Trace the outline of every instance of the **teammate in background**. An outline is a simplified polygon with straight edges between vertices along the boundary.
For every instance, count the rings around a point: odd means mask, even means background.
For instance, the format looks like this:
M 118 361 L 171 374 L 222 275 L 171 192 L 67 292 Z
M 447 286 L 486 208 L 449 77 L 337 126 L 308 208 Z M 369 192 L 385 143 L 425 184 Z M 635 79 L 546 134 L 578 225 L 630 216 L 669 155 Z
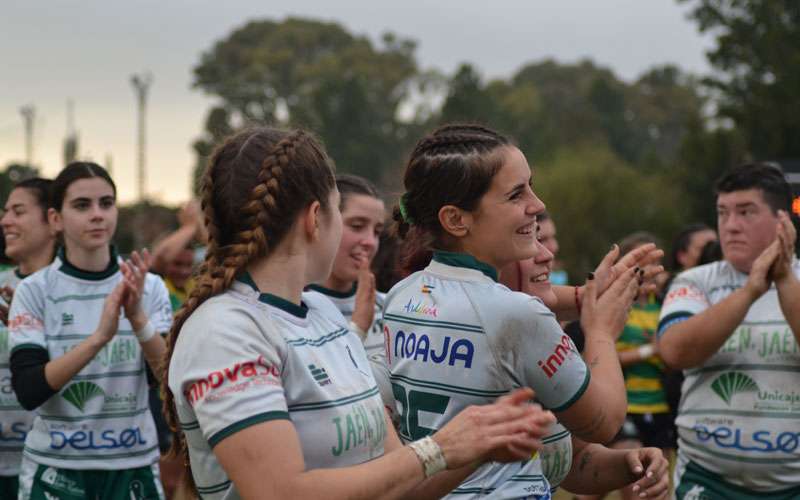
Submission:
M 583 293 L 582 317 L 587 334 L 586 365 L 551 313 L 538 299 L 512 291 L 497 283 L 499 269 L 514 262 L 533 257 L 536 251 L 536 218 L 545 208 L 531 188 L 531 170 L 523 154 L 502 135 L 476 125 L 447 125 L 420 140 L 411 154 L 404 175 L 405 192 L 394 214 L 400 236 L 427 242 L 428 249 L 435 249 L 429 266 L 398 283 L 387 295 L 383 323 L 387 338 L 387 360 L 400 419 L 401 437 L 407 441 L 425 437 L 450 422 L 457 413 L 469 405 L 490 403 L 519 385 L 534 387 L 538 401 L 555 412 L 560 423 L 583 440 L 603 442 L 613 437 L 625 417 L 625 390 L 614 342 L 636 291 L 641 270 L 632 267 L 618 274 L 607 292 L 598 297 L 599 281 L 607 282 L 611 260 L 618 256 L 616 248 L 606 256 L 598 277 L 591 274 Z M 495 498 L 549 498 L 550 490 L 539 458 L 528 458 L 515 464 L 484 464 L 451 493 L 453 498 L 473 498 L 491 493 Z M 639 484 L 644 489 L 656 486 L 653 477 L 644 477 Z M 569 440 L 569 432 L 553 438 Z
M 694 223 L 683 228 L 674 238 L 669 256 L 668 268 L 671 272 L 676 274 L 689 269 L 698 265 L 702 250 L 709 242 L 717 240 L 717 234 L 713 229 L 702 223 Z
M 20 405 L 11 388 L 11 373 L 9 368 L 8 307 L 15 288 L 21 280 L 49 264 L 54 256 L 55 239 L 47 220 L 47 208 L 51 180 L 32 178 L 18 183 L 10 193 L 0 222 L 3 232 L 7 255 L 17 263 L 17 268 L 0 272 L 0 293 L 3 299 L 0 308 L 0 375 L 4 384 L 0 398 L 0 423 L 2 427 L 0 434 L 0 498 L 16 498 L 18 491 L 18 477 L 25 438 L 33 421 L 33 414 L 24 410 Z
M 570 282 L 567 272 L 563 267 L 562 263 L 558 260 L 558 255 L 560 247 L 557 237 L 557 231 L 554 221 L 548 211 L 543 211 L 537 218 L 539 230 L 539 236 L 542 244 L 553 256 L 553 268 L 549 276 L 550 283 L 554 285 L 566 285 Z
M 382 308 L 385 294 L 375 292 L 375 279 L 370 270 L 370 265 L 379 248 L 379 239 L 384 227 L 385 213 L 384 204 L 376 188 L 366 179 L 354 175 L 340 174 L 336 176 L 336 185 L 340 195 L 340 209 L 343 227 L 341 240 L 331 273 L 322 284 L 312 284 L 308 286 L 311 294 L 321 294 L 330 299 L 349 323 L 349 327 L 361 338 L 368 356 L 384 351 L 384 339 L 382 329 Z
M 665 368 L 659 356 L 655 337 L 661 304 L 657 297 L 661 294 L 659 288 L 654 292 L 641 292 L 633 304 L 621 334 L 618 339 L 616 345 L 625 380 L 628 407 L 625 423 L 609 446 L 614 449 L 639 449 L 644 446 L 662 450 L 667 454 L 674 448 L 674 426 L 662 381 Z M 627 253 L 642 245 L 656 242 L 655 236 L 645 232 L 636 232 L 623 239 L 620 243 L 621 253 Z M 627 499 L 638 498 L 638 492 L 629 487 L 621 490 L 622 498 Z M 653 279 L 659 282 L 663 287 L 663 278 L 657 276 Z M 584 496 L 583 499 L 600 498 L 600 496 Z
M 164 238 L 155 245 L 152 254 L 152 266 L 153 271 L 162 275 L 166 275 L 169 268 L 177 259 L 182 262 L 185 258 L 182 254 L 188 249 L 192 249 L 192 245 L 198 245 L 193 251 L 193 264 L 198 264 L 203 261 L 207 236 L 203 221 L 202 213 L 198 200 L 193 200 L 186 204 L 178 213 L 179 228 Z M 183 293 L 188 293 L 189 289 L 184 289 Z
M 523 388 L 491 405 L 469 408 L 433 436 L 403 447 L 386 419 L 361 342 L 330 302 L 302 291 L 306 284 L 323 281 L 329 276 L 340 245 L 342 226 L 338 193 L 329 159 L 316 139 L 301 131 L 286 132 L 260 127 L 230 137 L 215 151 L 205 172 L 202 204 L 209 234 L 208 251 L 195 288 L 175 320 L 169 339 L 165 412 L 173 429 L 184 431 L 173 440 L 173 452 L 181 452 L 191 466 L 197 492 L 205 498 L 421 498 L 442 496 L 486 460 L 508 462 L 529 455 L 540 446 L 537 440 L 553 416 L 526 402 L 533 392 Z
M 560 486 L 573 493 L 599 495 L 626 486 L 631 475 L 638 477 L 636 467 L 642 466 L 656 478 L 656 484 L 648 489 L 648 498 L 665 497 L 669 492 L 668 463 L 660 449 L 655 447 L 643 448 L 639 445 L 634 449 L 612 450 L 600 444 L 588 443 L 574 437 L 560 424 L 556 424 L 542 440 L 544 445 L 540 453 L 544 475 L 550 484 L 552 493 Z M 536 256 L 525 260 L 520 270 L 509 268 L 510 282 L 501 274 L 501 282 L 513 290 L 520 291 L 539 298 L 549 308 L 554 307 L 556 299 L 549 277 L 554 261 L 553 255 L 540 238 L 537 244 Z M 632 484 L 634 496 L 638 497 L 640 487 Z M 631 248 L 621 245 L 621 251 L 627 253 Z M 524 291 L 519 287 L 524 284 Z
M 668 290 L 674 277 L 681 272 L 702 264 L 721 259 L 712 257 L 715 248 L 720 254 L 716 231 L 702 223 L 693 223 L 684 227 L 673 239 L 667 264 L 670 272 L 669 278 L 662 290 L 663 294 Z M 673 430 L 672 435 L 673 439 L 671 448 L 677 448 L 677 430 L 674 425 L 680 400 L 684 377 L 681 370 L 667 370 L 662 380 L 669 407 Z M 703 262 L 704 258 L 709 260 Z
M 676 277 L 664 301 L 659 327 L 659 352 L 669 366 L 685 370 L 686 379 L 677 421 L 679 436 L 678 460 L 675 472 L 676 496 L 680 499 L 795 499 L 800 497 L 800 448 L 797 435 L 800 412 L 796 393 L 800 383 L 798 338 L 800 334 L 800 265 L 795 257 L 796 233 L 788 214 L 793 196 L 782 171 L 770 164 L 747 164 L 729 171 L 716 183 L 718 228 L 724 260 L 688 270 Z
M 144 362 L 157 369 L 164 351 L 164 341 L 157 332 L 169 329 L 171 314 L 166 289 L 160 279 L 147 272 L 147 255 L 132 254 L 131 261 L 121 261 L 110 244 L 117 223 L 116 188 L 105 169 L 89 162 L 74 162 L 66 166 L 53 181 L 48 215 L 51 228 L 61 233 L 64 242 L 53 263 L 21 282 L 16 290 L 10 312 L 12 386 L 23 408 L 37 411 L 32 430 L 27 435 L 20 473 L 20 499 L 137 498 L 163 498 L 157 470 L 158 444 L 147 402 L 147 385 Z

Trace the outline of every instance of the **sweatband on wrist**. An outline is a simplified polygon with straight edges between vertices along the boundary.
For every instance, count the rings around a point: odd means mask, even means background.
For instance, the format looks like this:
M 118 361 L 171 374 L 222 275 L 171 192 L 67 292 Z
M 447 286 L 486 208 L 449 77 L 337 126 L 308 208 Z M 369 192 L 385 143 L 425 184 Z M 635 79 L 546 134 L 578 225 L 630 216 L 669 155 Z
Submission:
M 367 332 L 360 328 L 355 322 L 351 320 L 348 325 L 349 329 L 354 332 L 363 340 L 367 337 Z
M 146 342 L 152 338 L 156 333 L 155 329 L 149 321 L 144 325 L 145 326 L 138 330 L 134 330 L 134 333 L 139 342 L 142 343 Z
M 447 469 L 447 464 L 443 453 L 438 443 L 429 436 L 422 439 L 412 442 L 408 445 L 415 453 L 423 466 L 425 477 L 427 478 L 439 472 Z
M 653 355 L 655 351 L 653 346 L 649 344 L 641 346 L 637 349 L 637 351 L 639 355 L 642 360 L 646 359 Z

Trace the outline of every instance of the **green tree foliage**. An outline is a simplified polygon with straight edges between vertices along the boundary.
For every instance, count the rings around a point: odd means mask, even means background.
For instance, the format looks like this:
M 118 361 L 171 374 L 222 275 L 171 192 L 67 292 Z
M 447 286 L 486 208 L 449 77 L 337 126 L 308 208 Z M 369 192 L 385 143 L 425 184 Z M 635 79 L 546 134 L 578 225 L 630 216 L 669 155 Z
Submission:
M 202 165 L 215 144 L 231 131 L 251 123 L 263 123 L 306 127 L 319 135 L 341 170 L 358 174 L 379 181 L 386 170 L 396 166 L 409 134 L 398 117 L 399 106 L 407 97 L 417 70 L 413 42 L 386 33 L 377 47 L 366 37 L 353 35 L 337 24 L 297 18 L 289 18 L 281 22 L 262 20 L 250 22 L 236 30 L 205 53 L 195 71 L 195 86 L 220 99 L 220 103 L 209 115 L 204 136 L 193 145 Z
M 5 169 L 0 174 L 0 199 L 4 204 L 16 184 L 21 181 L 38 176 L 39 172 L 37 168 L 28 165 L 17 163 L 12 163 L 7 165 Z
M 564 261 L 572 276 L 580 276 L 597 265 L 612 243 L 635 231 L 646 230 L 654 233 L 667 243 L 680 226 L 687 221 L 688 209 L 680 185 L 669 182 L 664 172 L 644 172 L 625 162 L 606 146 L 591 144 L 577 144 L 570 148 L 563 148 L 549 161 L 534 169 L 533 180 L 534 190 L 546 204 L 558 227 L 561 247 L 559 258 Z
M 800 3 L 790 0 L 680 0 L 693 5 L 691 16 L 697 23 L 700 31 L 715 35 L 715 47 L 708 53 L 709 61 L 717 71 L 705 81 L 717 92 L 719 99 L 719 116 L 731 119 L 744 140 L 747 148 L 755 158 L 800 158 L 800 100 L 796 97 L 800 84 Z

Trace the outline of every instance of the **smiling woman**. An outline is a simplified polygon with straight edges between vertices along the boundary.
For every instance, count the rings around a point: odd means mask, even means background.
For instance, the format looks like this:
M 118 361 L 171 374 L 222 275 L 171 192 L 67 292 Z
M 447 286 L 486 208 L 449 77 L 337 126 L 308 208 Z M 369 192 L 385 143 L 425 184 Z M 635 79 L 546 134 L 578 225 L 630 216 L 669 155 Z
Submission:
M 8 301 L 21 280 L 49 264 L 53 257 L 55 240 L 47 221 L 47 205 L 51 180 L 33 178 L 21 182 L 15 186 L 6 202 L 0 223 L 3 229 L 7 254 L 17 264 L 17 268 L 0 273 L 0 294 L 3 298 L 0 308 L 0 379 L 4 383 L 0 395 L 0 421 L 3 425 L 2 446 L 0 450 L 0 498 L 16 498 L 18 491 L 18 476 L 26 434 L 30 431 L 33 420 L 33 414 L 24 410 L 8 385 L 12 374 L 9 368 Z
M 341 174 L 336 176 L 336 184 L 340 194 L 340 209 L 342 216 L 342 236 L 338 251 L 330 274 L 323 284 L 312 284 L 308 287 L 311 293 L 318 293 L 327 297 L 350 323 L 350 327 L 361 337 L 368 355 L 377 354 L 383 350 L 382 314 L 383 302 L 385 294 L 374 292 L 374 278 L 370 271 L 370 265 L 379 248 L 380 235 L 383 230 L 386 215 L 383 201 L 374 185 L 365 179 L 354 175 Z M 361 280 L 362 294 L 366 294 L 369 300 L 358 300 L 357 291 L 357 283 L 360 274 L 364 275 Z
M 483 126 L 454 124 L 442 127 L 418 141 L 407 163 L 404 178 L 405 192 L 394 214 L 399 235 L 432 252 L 430 264 L 394 286 L 385 299 L 384 330 L 387 340 L 386 361 L 394 398 L 386 403 L 399 413 L 400 435 L 405 440 L 421 439 L 447 424 L 458 412 L 469 405 L 488 404 L 520 385 L 530 385 L 536 392 L 537 401 L 554 412 L 565 428 L 589 441 L 602 441 L 614 436 L 625 414 L 624 387 L 612 337 L 621 325 L 636 288 L 632 269 L 623 272 L 600 299 L 595 281 L 590 278 L 583 293 L 585 319 L 591 332 L 587 354 L 591 367 L 585 363 L 548 308 L 540 300 L 512 291 L 498 283 L 498 272 L 503 267 L 527 259 L 538 270 L 531 285 L 550 290 L 547 277 L 553 256 L 537 240 L 536 221 L 545 206 L 533 190 L 532 171 L 523 153 L 505 137 Z M 478 497 L 489 491 L 501 498 L 526 498 L 551 492 L 540 455 L 511 464 L 484 464 L 451 493 L 454 499 Z M 569 431 L 556 434 L 569 442 Z M 555 303 L 554 293 L 543 294 Z

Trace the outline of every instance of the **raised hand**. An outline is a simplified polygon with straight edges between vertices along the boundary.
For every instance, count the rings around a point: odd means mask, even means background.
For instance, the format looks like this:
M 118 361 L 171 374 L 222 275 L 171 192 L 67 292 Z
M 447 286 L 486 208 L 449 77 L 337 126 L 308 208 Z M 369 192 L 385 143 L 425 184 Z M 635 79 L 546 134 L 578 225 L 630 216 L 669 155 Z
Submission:
M 364 258 L 361 261 L 358 275 L 355 300 L 354 311 L 352 317 L 352 322 L 362 331 L 357 333 L 367 335 L 374 319 L 376 296 L 375 278 L 370 269 L 368 259 Z
M 14 289 L 8 286 L 4 286 L 0 288 L 0 296 L 5 302 L 5 304 L 0 304 L 0 321 L 4 324 L 2 325 L 8 326 L 8 314 L 11 302 L 12 302 L 14 291 Z
M 777 237 L 768 247 L 763 250 L 753 263 L 749 272 L 747 281 L 744 287 L 750 294 L 751 298 L 754 300 L 758 298 L 768 290 L 773 280 L 771 272 L 781 253 L 781 242 Z
M 634 449 L 628 451 L 625 458 L 632 476 L 638 478 L 632 485 L 632 490 L 639 498 L 658 499 L 666 498 L 669 492 L 669 464 L 660 449 L 651 447 Z
M 665 269 L 658 263 L 665 253 L 653 243 L 648 243 L 635 248 L 617 260 L 620 251 L 618 245 L 613 245 L 611 250 L 605 256 L 594 272 L 597 283 L 597 297 L 602 296 L 622 273 L 630 269 L 638 267 L 644 271 L 641 278 L 648 284 L 643 285 L 642 293 L 649 293 L 655 291 L 656 284 L 650 280 Z
M 120 269 L 123 275 L 123 282 L 125 285 L 125 291 L 122 300 L 122 305 L 125 311 L 125 315 L 131 323 L 134 330 L 139 330 L 146 324 L 148 320 L 141 307 L 141 301 L 144 291 L 145 282 L 150 263 L 150 257 L 149 253 L 145 248 L 140 256 L 139 252 L 134 251 L 129 259 L 120 265 Z
M 125 282 L 121 280 L 115 287 L 110 294 L 106 297 L 98 326 L 95 334 L 103 344 L 107 343 L 117 334 L 120 315 L 120 309 L 122 306 L 122 302 L 127 287 Z
M 432 436 L 443 452 L 449 469 L 456 469 L 475 462 L 489 460 L 503 462 L 513 462 L 527 459 L 542 446 L 540 439 L 555 420 L 551 412 L 542 410 L 540 406 L 528 403 L 535 393 L 530 388 L 522 388 L 497 400 L 494 404 L 468 407 L 457 415 Z
M 777 283 L 793 277 L 792 265 L 795 254 L 795 248 L 797 235 L 796 230 L 788 214 L 781 209 L 778 213 L 779 218 L 776 238 L 778 241 L 780 251 L 770 270 L 770 277 Z
M 584 287 L 583 302 L 580 322 L 587 337 L 598 335 L 607 335 L 615 341 L 621 333 L 627 320 L 629 310 L 638 291 L 644 273 L 642 269 L 634 267 L 626 270 L 617 276 L 605 293 L 599 296 L 597 281 L 591 274 Z

